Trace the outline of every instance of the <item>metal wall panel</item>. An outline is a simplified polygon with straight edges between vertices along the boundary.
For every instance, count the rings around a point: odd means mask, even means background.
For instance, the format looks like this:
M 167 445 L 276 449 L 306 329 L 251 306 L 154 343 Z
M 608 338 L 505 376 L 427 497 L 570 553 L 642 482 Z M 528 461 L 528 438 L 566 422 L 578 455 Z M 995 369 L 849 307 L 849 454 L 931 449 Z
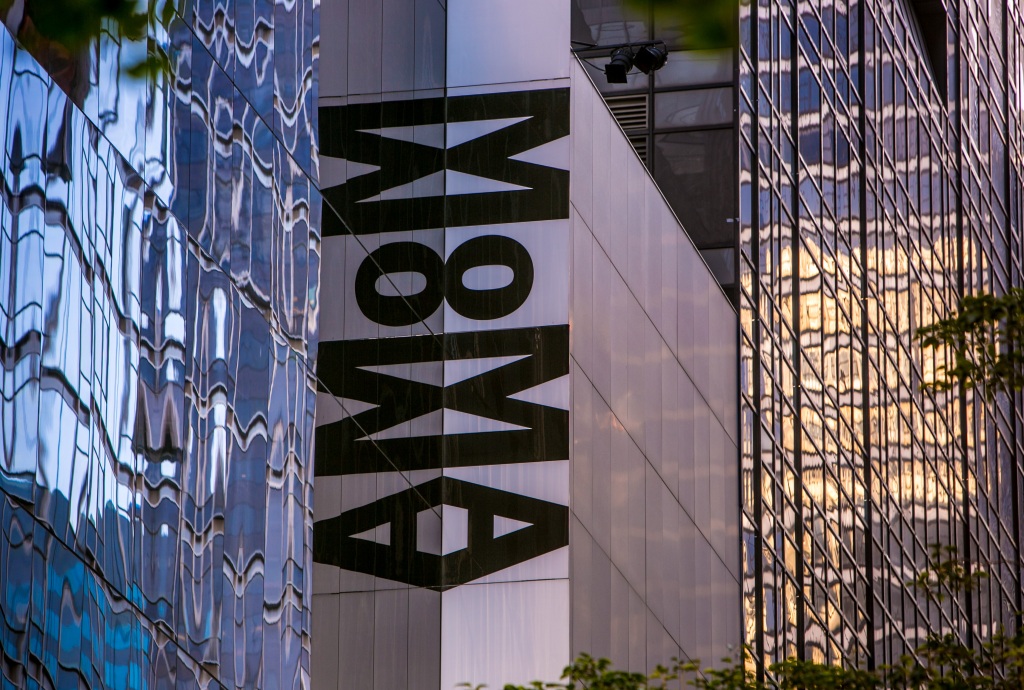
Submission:
M 418 91 L 398 69 L 364 60 L 365 74 L 321 100 L 325 266 L 319 369 L 315 553 L 316 628 L 329 630 L 324 653 L 342 652 L 312 678 L 316 687 L 383 686 L 415 680 L 430 687 L 556 679 L 574 651 L 589 651 L 638 668 L 686 650 L 724 652 L 738 636 L 739 611 L 735 401 L 728 388 L 735 380 L 735 314 L 569 50 L 568 3 L 448 2 L 446 12 L 446 93 Z M 384 50 L 384 36 L 428 28 L 418 7 L 385 4 L 381 15 L 351 0 L 326 5 L 324 13 L 338 18 L 329 53 L 351 62 Z M 732 621 L 716 637 L 700 635 L 713 615 Z M 393 56 L 398 66 L 408 62 L 402 49 Z M 418 614 L 403 602 L 422 600 Z
M 572 290 L 571 294 L 573 418 L 572 511 L 572 651 L 607 656 L 632 670 L 644 671 L 675 656 L 708 659 L 724 657 L 740 640 L 739 520 L 736 313 L 605 105 L 581 64 L 573 65 Z
M 569 344 L 569 119 L 567 3 L 545 3 L 531 14 L 513 3 L 449 3 L 445 11 L 434 1 L 372 3 L 328 1 L 323 12 L 337 21 L 325 51 L 350 67 L 322 98 L 325 264 L 334 267 L 325 280 L 320 360 L 315 539 L 317 630 L 332 630 L 324 645 L 343 647 L 336 671 L 313 675 L 315 687 L 449 687 L 460 681 L 491 684 L 557 677 L 568 656 Z M 537 26 L 552 35 L 530 59 L 495 44 L 534 45 Z M 544 626 L 547 636 L 524 634 Z

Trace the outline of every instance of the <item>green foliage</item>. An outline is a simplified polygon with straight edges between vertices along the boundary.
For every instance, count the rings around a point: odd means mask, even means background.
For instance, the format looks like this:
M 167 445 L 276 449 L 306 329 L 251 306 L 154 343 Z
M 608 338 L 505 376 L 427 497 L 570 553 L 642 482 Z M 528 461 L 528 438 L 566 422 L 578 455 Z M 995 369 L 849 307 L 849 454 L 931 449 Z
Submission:
M 771 666 L 770 671 L 775 681 L 775 685 L 768 685 L 756 679 L 748 650 L 744 647 L 738 659 L 724 658 L 719 668 L 701 668 L 699 661 L 684 661 L 674 657 L 671 667 L 657 666 L 649 675 L 613 669 L 608 659 L 595 659 L 584 653 L 563 671 L 562 682 L 548 683 L 536 681 L 528 686 L 505 685 L 504 690 L 574 690 L 586 688 L 590 690 L 665 690 L 687 686 L 702 690 L 767 690 L 772 687 L 781 690 L 876 690 L 883 686 L 880 677 L 872 672 L 792 659 Z
M 17 30 L 17 38 L 34 56 L 59 53 L 76 55 L 88 49 L 92 43 L 100 37 L 104 28 L 119 36 L 135 41 L 146 38 L 148 28 L 156 24 L 168 26 L 174 15 L 174 3 L 169 0 L 162 3 L 150 2 L 141 9 L 138 0 L 24 0 L 24 12 Z M 126 68 L 129 76 L 141 78 L 167 69 L 168 65 L 163 55 L 149 53 L 145 59 Z M 0 15 L 7 17 L 16 4 L 16 0 L 0 0 Z
M 983 645 L 984 660 L 988 661 L 980 666 L 979 671 L 984 677 L 989 677 L 993 679 L 992 690 L 1007 690 L 1024 688 L 1024 635 L 1019 631 L 1015 636 L 1008 636 L 1001 632 L 994 635 L 992 639 Z
M 548 683 L 537 681 L 527 686 L 506 685 L 504 690 L 661 690 L 688 686 L 703 690 L 1024 690 L 1024 634 L 1009 636 L 1000 631 L 977 646 L 967 646 L 959 635 L 946 631 L 932 633 L 910 654 L 903 656 L 898 664 L 872 671 L 794 659 L 773 664 L 767 669 L 770 682 L 759 681 L 753 671 L 749 650 L 744 647 L 739 659 L 724 658 L 719 668 L 701 668 L 700 662 L 673 659 L 670 667 L 658 666 L 649 674 L 615 670 L 608 659 L 595 659 L 585 654 L 564 669 L 561 682 Z M 930 565 L 907 584 L 920 591 L 936 604 L 975 589 L 987 574 L 966 568 L 953 547 L 933 546 L 930 550 Z
M 532 690 L 573 690 L 578 687 L 588 687 L 594 690 L 638 690 L 649 687 L 646 674 L 612 669 L 609 659 L 596 659 L 584 654 L 564 669 L 562 677 L 563 683 L 541 683 L 536 681 L 527 687 Z M 506 685 L 504 690 L 527 690 L 526 687 Z
M 915 651 L 915 656 L 904 655 L 898 665 L 885 669 L 887 676 L 887 686 L 893 690 L 1019 690 L 1024 687 L 1024 635 L 1009 636 L 1000 632 L 976 649 L 966 646 L 956 635 L 932 633 Z
M 793 659 L 771 665 L 769 670 L 776 681 L 780 690 L 874 690 L 884 684 L 878 674 L 859 669 L 852 669 L 809 661 Z
M 918 329 L 916 336 L 922 346 L 952 352 L 952 363 L 938 367 L 934 381 L 925 386 L 940 391 L 956 389 L 959 385 L 979 385 L 989 400 L 1000 392 L 1024 390 L 1024 354 L 1020 347 L 1024 329 L 1024 288 L 1013 288 L 1006 295 L 999 297 L 986 294 L 965 297 L 958 312 L 929 326 Z
M 703 690 L 897 690 L 1024 690 L 1024 632 L 1008 635 L 1000 631 L 972 646 L 965 643 L 961 634 L 948 630 L 931 632 L 912 654 L 904 655 L 897 664 L 870 671 L 792 659 L 771 665 L 767 670 L 771 683 L 762 683 L 752 673 L 749 653 L 745 647 L 739 660 L 724 659 L 722 668 L 701 669 L 699 662 L 683 662 L 674 658 L 672 667 L 657 667 L 650 675 L 614 670 L 607 659 L 594 659 L 584 654 L 564 670 L 561 683 L 534 682 L 527 688 L 508 685 L 504 690 L 573 690 L 584 687 L 594 690 L 660 690 L 687 685 Z M 987 396 L 1024 389 L 1024 354 L 1019 347 L 1024 335 L 1024 288 L 1014 288 L 1005 296 L 980 295 L 964 298 L 959 313 L 918 330 L 916 336 L 923 346 L 952 352 L 953 365 L 940 367 L 930 388 L 947 391 L 962 385 L 979 385 Z M 978 588 L 987 573 L 972 570 L 959 559 L 954 546 L 932 546 L 928 566 L 907 583 L 937 606 Z M 678 14 L 691 13 L 693 0 L 672 1 Z M 723 0 L 707 0 L 712 6 Z
M 655 16 L 668 22 L 681 24 L 684 34 L 684 44 L 686 49 L 699 50 L 729 47 L 736 45 L 738 24 L 737 9 L 739 4 L 739 0 L 625 0 L 627 5 L 639 12 L 646 13 L 649 7 L 653 6 Z
M 708 669 L 701 674 L 698 662 L 683 661 L 673 657 L 671 667 L 659 665 L 649 674 L 614 669 L 607 658 L 596 659 L 586 654 L 581 655 L 563 671 L 561 682 L 549 683 L 535 681 L 528 686 L 505 685 L 504 690 L 576 690 L 585 688 L 591 690 L 663 690 L 680 687 L 684 684 L 703 690 L 764 690 L 747 667 L 749 659 L 745 649 L 741 659 L 734 663 L 730 658 L 723 659 L 723 667 L 719 669 Z
M 99 36 L 105 20 L 112 20 L 128 38 L 139 39 L 145 35 L 147 15 L 136 11 L 137 3 L 133 0 L 26 0 L 26 17 L 30 18 L 40 35 L 63 45 L 73 51 L 84 49 L 95 38 Z
M 699 660 L 685 664 L 682 669 L 689 675 L 686 683 L 700 690 L 764 690 L 764 684 L 758 681 L 751 667 L 751 661 L 748 648 L 743 647 L 740 658 L 735 662 L 729 657 L 722 658 L 723 667 L 718 669 L 712 668 L 701 670 Z
M 930 561 L 931 565 L 920 572 L 907 584 L 921 592 L 937 603 L 943 602 L 948 594 L 958 595 L 977 588 L 981 579 L 987 578 L 988 574 L 983 571 L 977 570 L 970 572 L 957 557 L 957 551 L 955 546 L 930 545 Z

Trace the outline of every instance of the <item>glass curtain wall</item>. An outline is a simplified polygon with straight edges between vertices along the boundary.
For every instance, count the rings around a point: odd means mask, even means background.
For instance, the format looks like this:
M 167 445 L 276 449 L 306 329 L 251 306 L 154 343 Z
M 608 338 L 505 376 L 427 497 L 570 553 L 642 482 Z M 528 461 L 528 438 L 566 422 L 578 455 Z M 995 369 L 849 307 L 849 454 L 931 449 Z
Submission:
M 922 22 L 910 3 L 761 0 L 741 7 L 739 65 L 739 157 L 741 366 L 746 635 L 761 663 L 793 656 L 871 666 L 895 662 L 933 629 L 986 637 L 1020 607 L 1020 396 L 988 404 L 973 392 L 940 394 L 921 392 L 947 353 L 923 351 L 913 341 L 914 330 L 952 312 L 962 294 L 1002 291 L 1021 282 L 1019 212 L 1021 18 L 1016 8 L 970 2 L 943 6 L 946 20 Z M 926 564 L 930 544 L 954 544 L 971 565 L 992 574 L 978 593 L 934 607 L 904 584 Z M 928 45 L 945 45 L 948 65 L 930 61 Z
M 167 26 L 152 23 L 140 41 L 123 38 L 110 25 L 81 56 L 36 39 L 32 55 L 17 42 L 32 33 L 18 3 L 7 10 L 0 36 L 0 177 L 0 677 L 3 687 L 170 688 L 273 688 L 309 686 L 312 452 L 319 260 L 316 124 L 317 5 L 222 0 L 177 5 Z M 148 52 L 166 57 L 169 69 L 145 78 L 128 74 Z

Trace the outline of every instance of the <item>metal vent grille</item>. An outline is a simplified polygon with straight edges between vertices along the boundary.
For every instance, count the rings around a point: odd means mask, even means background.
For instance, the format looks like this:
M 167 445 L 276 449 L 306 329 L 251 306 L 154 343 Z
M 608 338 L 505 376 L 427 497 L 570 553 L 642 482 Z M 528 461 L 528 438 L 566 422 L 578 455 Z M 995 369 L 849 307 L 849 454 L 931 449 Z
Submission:
M 645 93 L 641 95 L 617 96 L 606 97 L 606 101 L 613 115 L 620 126 L 624 130 L 646 129 L 648 125 L 649 110 L 648 105 L 648 97 Z
M 647 163 L 648 147 L 648 139 L 646 134 L 630 135 L 628 139 L 639 156 L 644 163 Z

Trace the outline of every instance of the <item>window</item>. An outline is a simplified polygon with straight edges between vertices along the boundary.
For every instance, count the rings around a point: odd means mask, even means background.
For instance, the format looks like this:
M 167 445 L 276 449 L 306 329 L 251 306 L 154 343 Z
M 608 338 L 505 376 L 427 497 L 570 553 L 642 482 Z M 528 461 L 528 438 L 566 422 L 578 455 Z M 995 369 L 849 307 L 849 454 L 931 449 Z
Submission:
M 733 97 L 731 88 L 716 88 L 658 93 L 655 97 L 655 127 L 659 128 L 693 127 L 710 125 L 727 124 L 732 122 L 732 107 Z
M 733 225 L 729 222 L 735 214 L 734 132 L 730 129 L 654 135 L 654 176 L 690 236 L 699 247 L 723 246 L 735 243 Z

